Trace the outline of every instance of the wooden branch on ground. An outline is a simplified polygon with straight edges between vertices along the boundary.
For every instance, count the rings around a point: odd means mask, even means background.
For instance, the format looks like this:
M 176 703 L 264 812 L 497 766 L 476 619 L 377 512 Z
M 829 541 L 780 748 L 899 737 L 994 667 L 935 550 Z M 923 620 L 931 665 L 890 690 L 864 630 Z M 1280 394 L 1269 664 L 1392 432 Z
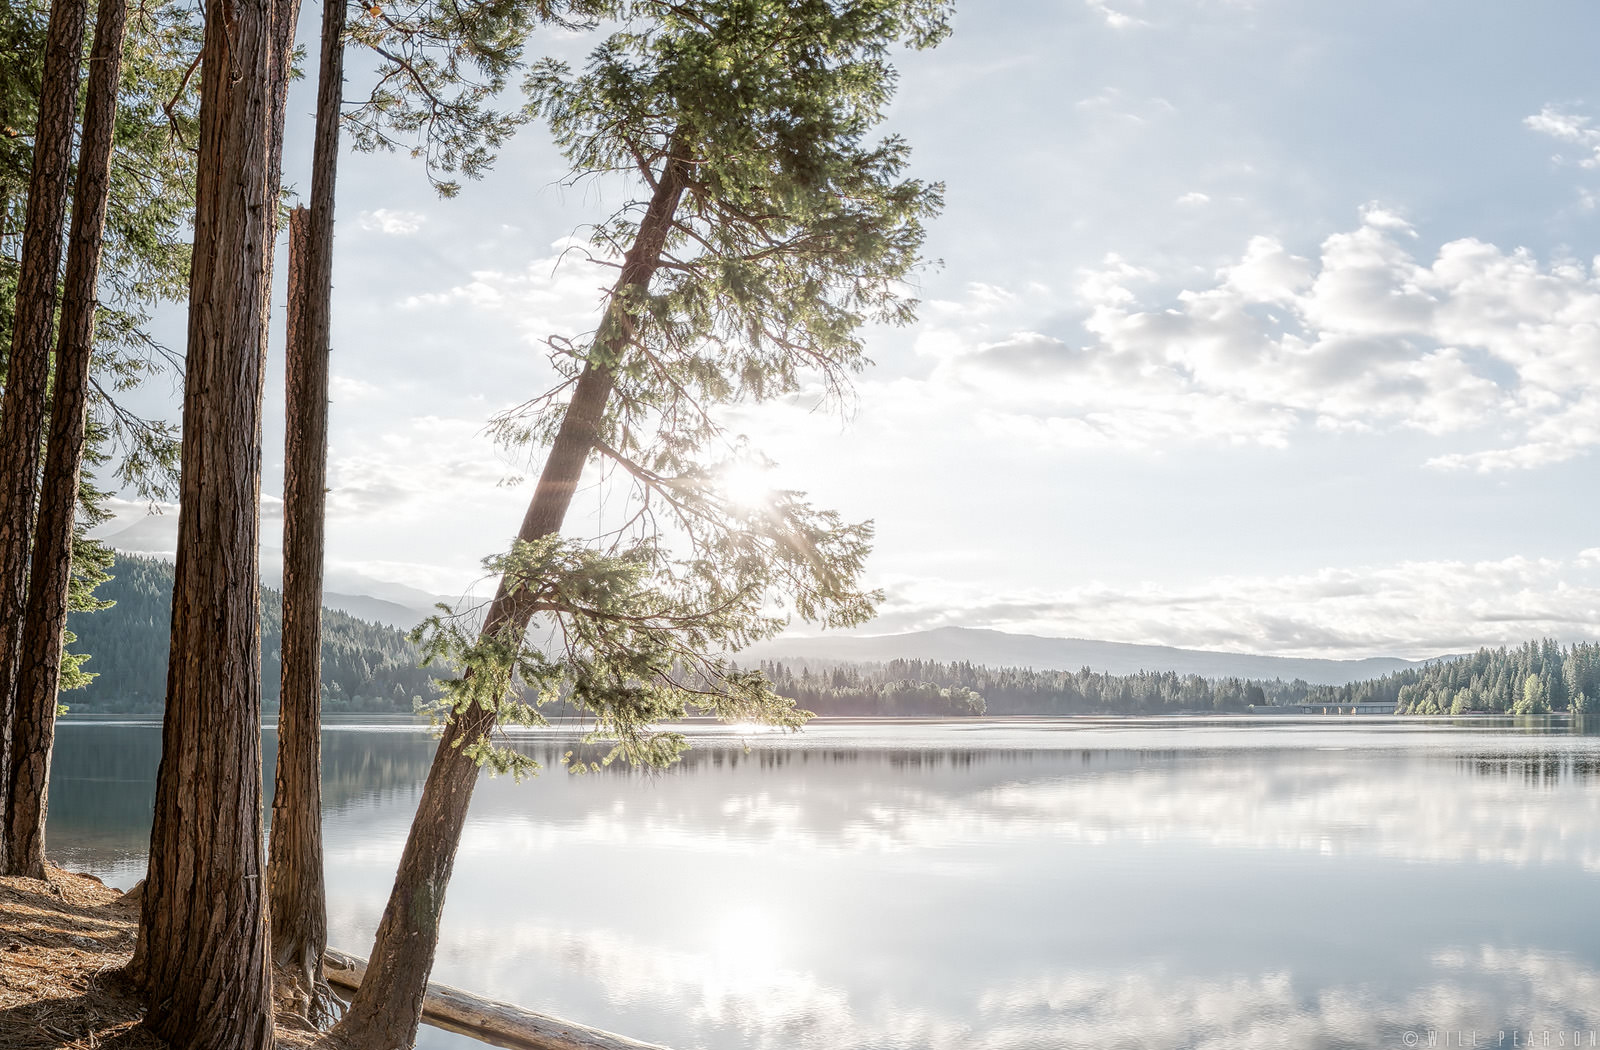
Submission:
M 430 981 L 425 996 L 422 1019 L 424 1023 L 511 1050 L 666 1050 L 654 1044 L 648 1044 L 490 999 Z M 329 947 L 324 954 L 325 977 L 332 986 L 352 991 L 359 986 L 366 970 L 366 960 Z

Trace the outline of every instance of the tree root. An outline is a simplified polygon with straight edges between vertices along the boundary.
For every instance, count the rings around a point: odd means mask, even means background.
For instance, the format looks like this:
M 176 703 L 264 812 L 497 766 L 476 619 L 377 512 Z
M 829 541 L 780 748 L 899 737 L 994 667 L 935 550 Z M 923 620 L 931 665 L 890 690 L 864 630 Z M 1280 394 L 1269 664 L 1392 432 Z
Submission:
M 314 967 L 306 965 L 290 966 L 276 966 L 275 983 L 278 995 L 297 1018 L 303 1021 L 310 1030 L 325 1032 L 342 1017 L 346 1009 L 346 1003 L 331 987 L 324 976 L 320 965 Z

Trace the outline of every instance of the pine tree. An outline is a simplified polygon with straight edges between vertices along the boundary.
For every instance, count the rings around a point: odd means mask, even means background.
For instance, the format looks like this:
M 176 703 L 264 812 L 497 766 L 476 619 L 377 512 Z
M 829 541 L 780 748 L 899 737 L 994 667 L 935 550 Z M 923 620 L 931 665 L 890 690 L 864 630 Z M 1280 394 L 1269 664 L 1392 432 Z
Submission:
M 120 48 L 99 47 L 90 57 L 92 86 L 85 120 L 98 108 L 104 118 L 108 92 L 115 92 L 124 119 L 84 128 L 61 317 L 60 349 L 68 366 L 57 370 L 55 402 L 81 397 L 88 403 L 76 452 L 67 438 L 77 411 L 70 404 L 53 417 L 44 481 L 22 619 L 26 637 L 18 654 L 9 633 L 0 645 L 0 680 L 13 673 L 46 682 L 59 672 L 60 689 L 79 688 L 94 676 L 80 669 L 86 655 L 60 651 L 75 639 L 56 622 L 63 607 L 79 613 L 101 607 L 92 592 L 110 558 L 108 550 L 82 536 L 85 528 L 101 520 L 105 494 L 92 483 L 71 484 L 77 456 L 111 470 L 131 489 L 150 498 L 166 493 L 176 459 L 172 428 L 140 417 L 118 402 L 119 393 L 176 359 L 145 330 L 151 304 L 182 293 L 189 259 L 185 234 L 192 194 L 193 157 L 184 140 L 193 131 L 196 94 L 185 81 L 196 51 L 196 13 L 182 0 L 141 2 Z M 50 212 L 64 233 L 64 211 L 53 206 L 54 192 L 30 193 L 32 183 L 56 187 L 54 159 L 36 170 L 34 156 L 59 147 L 63 106 L 70 139 L 74 98 L 62 99 L 59 81 L 66 51 L 46 43 L 68 23 L 48 5 L 26 0 L 0 9 L 0 120 L 6 131 L 0 138 L 0 340 L 33 346 L 49 338 L 48 315 L 57 308 L 53 275 L 46 294 L 39 294 L 52 263 L 41 248 L 40 213 Z M 55 685 L 12 684 L 0 703 L 0 850 L 42 820 Z M 16 381 L 6 375 L 10 361 L 0 357 L 0 379 L 19 412 L 8 412 L 16 439 L 2 459 L 38 455 L 47 435 L 23 443 L 18 435 L 41 428 L 45 399 L 28 394 L 39 378 L 37 355 L 21 354 Z M 30 523 L 27 513 L 5 513 L 8 558 Z M 114 158 L 108 174 L 93 175 L 89 143 L 103 151 L 107 128 Z M 15 502 L 30 477 L 19 468 L 5 471 L 3 502 Z M 26 781 L 19 815 L 3 804 L 14 780 Z M 101 258 L 99 295 L 85 289 L 84 276 Z M 93 227 L 104 232 L 98 253 L 81 243 Z M 41 871 L 37 849 L 16 864 Z M 14 750 L 4 745 L 15 731 L 26 736 Z M 85 360 L 92 342 L 92 370 L 80 373 Z M 54 29 L 46 31 L 45 14 L 52 13 Z
M 107 203 L 121 61 L 126 27 L 126 0 L 100 0 L 91 55 L 87 97 L 74 190 L 73 210 L 56 353 L 53 396 L 36 537 L 34 543 L 13 718 L 10 787 L 3 828 L 8 873 L 46 878 L 44 847 L 49 771 L 58 691 L 61 683 L 63 644 L 72 583 L 75 522 L 85 445 L 99 268 Z
M 498 771 L 528 772 L 526 758 L 495 746 L 490 733 L 503 720 L 538 722 L 538 704 L 564 697 L 589 713 L 612 748 L 606 759 L 668 763 L 686 746 L 681 734 L 651 728 L 692 711 L 791 726 L 802 718 L 761 676 L 717 656 L 782 628 L 768 601 L 781 597 L 802 617 L 842 626 L 870 617 L 875 596 L 859 587 L 871 533 L 784 491 L 754 507 L 729 499 L 718 486 L 733 461 L 751 458 L 716 422 L 716 405 L 790 395 L 811 378 L 838 394 L 865 361 L 858 328 L 867 321 L 908 322 L 915 306 L 901 295 L 940 191 L 902 176 L 908 150 L 899 139 L 868 141 L 893 91 L 889 49 L 900 41 L 928 47 L 946 33 L 947 5 L 926 0 L 791 3 L 786 0 L 696 0 L 628 4 L 624 28 L 599 47 L 582 75 L 552 61 L 537 64 L 529 77 L 530 111 L 546 117 L 577 173 L 626 170 L 640 181 L 642 200 L 597 226 L 594 245 L 619 271 L 591 336 L 550 342 L 563 368 L 560 386 L 498 425 L 502 439 L 548 443 L 548 454 L 513 550 L 486 562 L 501 582 L 480 630 L 437 616 L 422 631 L 429 654 L 458 668 L 442 702 L 443 732 L 363 982 L 334 1038 L 362 1050 L 407 1045 L 414 1038 L 449 877 L 480 763 Z M 585 465 L 597 456 L 633 485 L 635 518 L 596 548 L 559 533 Z M 545 649 L 526 641 L 535 615 L 556 641 Z
M 260 462 L 258 453 L 271 252 L 275 236 L 284 107 L 297 6 L 296 0 L 208 0 L 201 72 L 200 132 L 183 417 L 183 465 L 166 706 L 146 881 L 133 972 L 146 1000 L 146 1026 L 178 1050 L 268 1050 L 274 1043 L 262 854 L 258 565 Z
M 0 814 L 10 813 L 9 792 L 13 756 L 11 736 L 27 594 L 28 558 L 33 538 L 41 437 L 57 291 L 87 0 L 53 0 L 46 37 L 19 270 L 17 278 L 5 388 L 0 403 Z M 0 870 L 11 870 L 4 852 L 9 835 L 0 837 Z
M 278 749 L 268 867 L 273 962 L 292 979 L 295 999 L 307 1020 L 319 1025 L 332 1017 L 322 962 L 327 937 L 320 802 L 321 619 L 328 385 L 326 302 L 322 303 L 321 328 L 317 330 L 309 301 L 318 283 L 312 245 L 317 213 L 300 207 L 290 213 L 289 230 L 284 556 Z M 342 84 L 342 76 L 328 80 L 327 13 L 342 11 L 342 2 L 328 2 L 324 8 L 324 83 Z M 319 199 L 314 181 L 313 201 L 323 205 L 331 247 L 331 199 Z M 319 96 L 318 146 L 322 146 L 322 100 Z M 333 120 L 336 126 L 338 97 L 334 87 Z

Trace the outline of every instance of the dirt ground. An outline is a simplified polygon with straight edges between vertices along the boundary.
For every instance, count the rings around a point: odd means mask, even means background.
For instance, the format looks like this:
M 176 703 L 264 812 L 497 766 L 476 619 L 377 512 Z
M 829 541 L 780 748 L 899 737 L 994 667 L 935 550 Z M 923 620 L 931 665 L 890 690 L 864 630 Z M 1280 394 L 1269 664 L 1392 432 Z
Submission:
M 137 903 L 91 876 L 50 869 L 50 881 L 0 877 L 0 1050 L 168 1050 L 166 1044 L 138 1026 L 143 1010 L 120 972 L 132 954 L 138 917 Z M 308 1046 L 315 1034 L 280 1012 L 277 1040 L 283 1050 Z

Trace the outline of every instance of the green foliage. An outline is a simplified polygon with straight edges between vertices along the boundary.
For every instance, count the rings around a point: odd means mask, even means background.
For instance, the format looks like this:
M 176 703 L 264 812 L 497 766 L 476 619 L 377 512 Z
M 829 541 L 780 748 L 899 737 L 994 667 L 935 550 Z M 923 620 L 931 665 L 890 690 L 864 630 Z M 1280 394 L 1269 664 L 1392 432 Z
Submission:
M 1341 687 L 1317 687 L 1309 702 L 1336 704 L 1362 700 L 1394 702 L 1398 713 L 1431 714 L 1498 713 L 1535 714 L 1557 711 L 1580 713 L 1600 709 L 1600 643 L 1579 643 L 1564 647 L 1547 638 L 1512 648 L 1485 649 L 1461 658 L 1442 660 L 1370 681 Z
M 199 53 L 201 26 L 199 11 L 184 0 L 155 0 L 130 7 L 121 81 L 99 285 L 91 412 L 99 425 L 97 439 L 115 452 L 117 480 L 140 495 L 152 497 L 169 492 L 177 469 L 178 440 L 175 428 L 128 411 L 115 397 L 151 375 L 181 367 L 181 358 L 151 338 L 147 326 L 155 304 L 184 296 L 187 286 L 199 83 L 192 66 Z M 44 31 L 50 6 L 40 0 L 28 0 L 0 9 L 0 345 L 8 351 L 39 94 Z M 93 33 L 85 33 L 85 61 Z
M 687 746 L 681 734 L 654 728 L 693 714 L 710 714 L 728 721 L 757 721 L 793 728 L 801 724 L 804 716 L 780 701 L 763 674 L 739 669 L 722 653 L 774 632 L 782 625 L 761 608 L 780 561 L 757 556 L 745 559 L 722 573 L 708 562 L 658 572 L 658 548 L 642 543 L 615 554 L 589 550 L 581 543 L 550 537 L 534 543 L 518 543 L 507 556 L 488 559 L 485 566 L 540 614 L 544 645 L 532 646 L 511 634 L 470 632 L 456 617 L 434 616 L 415 632 L 428 662 L 442 660 L 460 672 L 443 686 L 442 714 L 459 715 L 475 705 L 495 711 L 500 721 L 521 725 L 545 724 L 538 707 L 558 700 L 593 717 L 594 729 L 585 742 L 610 741 L 613 749 L 602 759 L 664 766 Z M 468 746 L 474 758 L 498 772 L 532 772 L 524 755 L 480 741 Z
M 92 656 L 96 676 L 76 696 L 72 705 L 77 711 L 131 713 L 160 711 L 164 705 L 174 566 L 165 561 L 118 554 L 108 570 L 112 578 L 98 588 L 97 598 L 115 603 L 113 607 L 89 616 L 76 611 L 68 621 L 78 639 L 74 648 Z M 418 665 L 420 654 L 401 631 L 324 608 L 322 662 L 323 710 L 330 714 L 349 712 L 412 712 L 416 698 L 435 695 L 434 677 Z M 281 596 L 276 590 L 262 589 L 262 682 L 264 703 L 275 706 L 280 687 Z
M 1154 714 L 1212 711 L 1242 711 L 1254 706 L 1302 701 L 1309 687 L 1303 682 L 1250 682 L 1235 678 L 1208 679 L 1171 672 L 1140 672 L 1128 675 L 1115 675 L 1084 669 L 1076 672 L 988 667 L 972 663 L 898 659 L 879 664 L 811 662 L 763 662 L 759 668 L 770 678 L 776 691 L 816 714 L 845 716 L 964 717 L 981 715 Z
M 1524 683 L 1522 697 L 1511 707 L 1514 714 L 1544 714 L 1549 712 L 1550 706 L 1546 688 L 1543 680 L 1538 674 L 1527 676 Z
M 1085 669 L 1075 672 L 986 667 L 964 662 L 906 660 L 860 665 L 811 661 L 761 663 L 777 691 L 820 715 L 955 715 L 928 697 L 906 707 L 889 697 L 894 685 L 901 682 L 954 690 L 963 688 L 982 698 L 987 714 L 1157 714 L 1297 705 L 1347 707 L 1357 704 L 1388 704 L 1401 714 L 1542 713 L 1566 710 L 1578 714 L 1600 710 L 1600 643 L 1579 643 L 1564 648 L 1549 640 L 1436 661 L 1383 677 L 1335 686 L 1276 680 L 1250 681 L 1146 671 L 1117 676 Z
M 85 471 L 79 487 L 77 519 L 73 536 L 71 569 L 68 586 L 68 613 L 81 615 L 109 608 L 116 603 L 97 594 L 98 587 L 110 579 L 109 571 L 115 554 L 104 545 L 87 537 L 86 530 L 108 519 L 102 507 L 106 494 L 96 486 Z M 64 648 L 58 688 L 60 692 L 85 688 L 97 677 L 96 673 L 85 670 L 83 665 L 91 656 L 86 652 L 75 652 L 70 649 L 77 641 L 77 636 L 69 629 L 63 635 Z M 86 465 L 92 467 L 103 460 L 104 452 L 92 442 L 86 449 Z M 58 713 L 64 712 L 64 707 L 58 707 Z
M 402 151 L 423 162 L 429 180 L 444 197 L 456 195 L 460 186 L 450 175 L 478 178 L 491 165 L 499 147 L 529 118 L 516 106 L 503 106 L 500 100 L 513 74 L 521 67 L 526 38 L 538 25 L 552 23 L 570 28 L 611 10 L 614 4 L 601 0 L 404 0 L 391 6 L 379 0 L 352 5 L 346 37 L 377 57 L 378 68 L 365 100 L 345 110 L 343 119 L 358 150 Z
M 5 332 L 11 329 L 9 285 L 14 281 L 32 157 L 32 144 L 49 6 L 44 0 L 14 0 L 0 14 L 0 265 L 9 290 L 3 297 Z
M 573 167 L 573 178 L 604 172 L 629 173 L 653 193 L 669 157 L 689 161 L 691 173 L 651 289 L 620 289 L 603 312 L 603 337 L 550 338 L 554 359 L 571 380 L 591 359 L 614 368 L 617 384 L 604 437 L 609 452 L 632 470 L 680 477 L 691 474 L 704 447 L 724 435 L 711 409 L 718 404 L 796 394 L 809 382 L 837 395 L 866 363 L 860 330 L 865 323 L 909 323 L 915 312 L 904 283 L 918 266 L 924 223 L 940 206 L 942 187 L 901 177 L 910 151 L 900 138 L 869 139 L 892 95 L 895 74 L 886 57 L 897 40 L 927 46 L 943 37 L 946 5 L 888 0 L 869 2 L 706 0 L 628 5 L 637 23 L 601 44 L 582 75 L 551 59 L 535 65 L 526 79 L 530 111 L 544 116 Z M 559 388 L 497 420 L 499 435 L 512 444 L 551 436 L 563 413 Z M 621 258 L 638 237 L 646 205 L 629 203 L 590 231 L 595 253 L 606 261 Z
M 591 545 L 552 537 L 488 560 L 509 605 L 537 616 L 538 645 L 510 629 L 473 632 L 455 616 L 435 617 L 419 635 L 428 656 L 457 668 L 440 710 L 448 718 L 479 706 L 508 721 L 538 721 L 538 705 L 561 702 L 593 718 L 594 738 L 614 742 L 604 759 L 665 765 L 686 746 L 681 735 L 658 727 L 691 711 L 793 728 L 804 719 L 759 672 L 740 669 L 723 655 L 780 630 L 790 615 L 836 627 L 866 621 L 880 596 L 859 583 L 873 532 L 786 490 L 750 505 L 728 496 L 726 472 L 763 459 L 720 422 L 725 406 L 817 391 L 839 398 L 866 362 L 860 329 L 870 323 L 904 324 L 915 316 L 905 283 L 919 266 L 923 224 L 939 207 L 941 189 L 903 176 L 909 151 L 898 138 L 872 139 L 895 86 L 889 51 L 900 43 L 929 47 L 945 35 L 948 4 L 920 0 L 696 0 L 688 2 L 617 3 L 622 26 L 596 49 L 582 74 L 555 60 L 538 63 L 526 75 L 527 115 L 544 117 L 572 166 L 572 180 L 606 172 L 633 180 L 640 198 L 591 228 L 591 254 L 611 266 L 631 257 L 636 268 L 603 299 L 594 331 L 548 339 L 561 382 L 494 423 L 498 438 L 512 446 L 548 444 L 566 419 L 567 394 L 584 370 L 603 370 L 611 392 L 592 450 L 628 491 L 626 522 Z M 517 754 L 479 739 L 466 745 L 480 764 L 515 774 L 531 770 Z

